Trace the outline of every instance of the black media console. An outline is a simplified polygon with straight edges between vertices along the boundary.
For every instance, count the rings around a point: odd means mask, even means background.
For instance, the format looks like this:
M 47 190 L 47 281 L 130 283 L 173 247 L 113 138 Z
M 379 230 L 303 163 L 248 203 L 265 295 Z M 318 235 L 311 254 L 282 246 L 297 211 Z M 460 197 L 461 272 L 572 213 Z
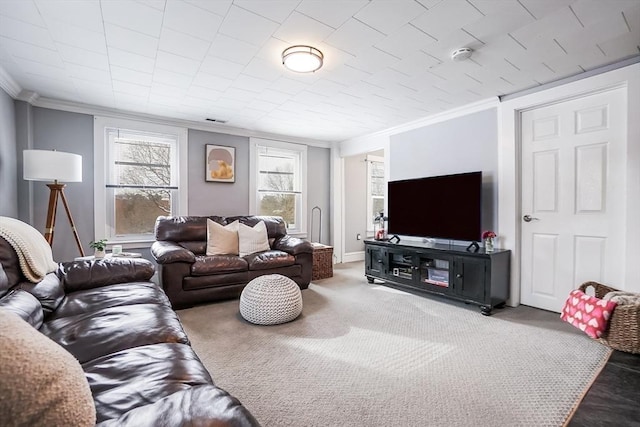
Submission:
M 376 279 L 382 280 L 389 286 L 432 293 L 479 305 L 483 315 L 490 315 L 493 307 L 503 307 L 509 296 L 510 250 L 498 250 L 488 253 L 482 248 L 475 252 L 467 251 L 466 247 L 440 244 L 430 245 L 417 242 L 404 243 L 392 243 L 383 241 L 365 240 L 365 274 L 370 284 Z

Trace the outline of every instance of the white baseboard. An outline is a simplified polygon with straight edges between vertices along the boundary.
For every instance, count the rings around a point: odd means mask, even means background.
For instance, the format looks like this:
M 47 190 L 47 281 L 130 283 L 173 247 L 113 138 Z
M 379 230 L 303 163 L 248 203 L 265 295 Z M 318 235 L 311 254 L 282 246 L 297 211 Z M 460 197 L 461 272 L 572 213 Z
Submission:
M 352 252 L 344 253 L 343 256 L 343 263 L 353 262 L 360 261 L 364 261 L 365 257 L 365 252 L 363 251 L 358 251 L 356 252 Z

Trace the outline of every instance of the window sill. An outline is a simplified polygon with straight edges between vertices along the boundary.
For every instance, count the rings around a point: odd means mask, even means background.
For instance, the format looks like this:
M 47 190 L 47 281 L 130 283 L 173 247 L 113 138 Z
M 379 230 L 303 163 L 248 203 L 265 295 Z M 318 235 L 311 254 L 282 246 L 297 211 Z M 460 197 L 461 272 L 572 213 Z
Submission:
M 148 240 L 110 240 L 107 244 L 107 248 L 110 249 L 115 245 L 122 245 L 123 250 L 132 249 L 149 249 L 156 240 Z

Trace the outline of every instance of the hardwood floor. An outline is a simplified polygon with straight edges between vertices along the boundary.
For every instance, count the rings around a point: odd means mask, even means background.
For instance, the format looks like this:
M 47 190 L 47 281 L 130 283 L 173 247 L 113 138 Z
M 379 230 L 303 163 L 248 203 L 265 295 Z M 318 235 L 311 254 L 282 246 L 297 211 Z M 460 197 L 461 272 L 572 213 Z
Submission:
M 569 423 L 568 427 L 608 427 L 612 426 L 621 427 L 633 427 L 640 426 L 640 355 L 614 351 L 607 363 L 581 402 Z

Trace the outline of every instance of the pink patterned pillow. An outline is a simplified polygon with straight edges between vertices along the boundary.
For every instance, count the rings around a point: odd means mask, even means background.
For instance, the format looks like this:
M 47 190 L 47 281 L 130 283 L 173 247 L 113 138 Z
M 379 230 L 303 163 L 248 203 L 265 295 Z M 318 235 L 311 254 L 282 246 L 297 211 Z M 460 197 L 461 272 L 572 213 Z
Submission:
M 611 301 L 606 301 L 586 294 L 579 290 L 573 290 L 569 295 L 566 301 L 561 314 L 561 319 L 580 329 L 592 338 L 600 338 L 607 327 L 610 316 L 617 304 Z

